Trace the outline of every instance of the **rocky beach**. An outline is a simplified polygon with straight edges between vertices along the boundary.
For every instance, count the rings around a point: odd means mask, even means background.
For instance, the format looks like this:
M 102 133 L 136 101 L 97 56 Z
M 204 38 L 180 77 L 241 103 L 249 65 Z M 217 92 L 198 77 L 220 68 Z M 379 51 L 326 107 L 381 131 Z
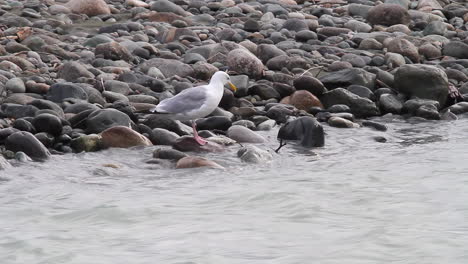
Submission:
M 259 163 L 271 160 L 273 149 L 264 147 L 278 139 L 264 137 L 261 132 L 273 130 L 280 142 L 279 152 L 285 141 L 306 149 L 327 146 L 327 129 L 334 128 L 358 130 L 367 127 L 377 131 L 386 131 L 386 121 L 424 122 L 428 120 L 455 120 L 468 110 L 468 37 L 468 4 L 463 0 L 390 0 L 382 1 L 360 0 L 317 0 L 313 1 L 277 0 L 244 1 L 240 0 L 206 1 L 174 0 L 139 1 L 70 0 L 20 1 L 0 0 L 0 141 L 1 147 L 0 170 L 31 161 L 46 161 L 53 155 L 99 151 L 110 148 L 138 148 L 156 146 L 146 162 L 172 168 L 190 168 L 204 166 L 222 168 L 219 164 L 205 157 L 207 153 L 219 153 L 222 158 L 224 150 L 238 146 L 237 157 L 244 162 Z M 236 93 L 226 88 L 219 107 L 207 117 L 197 120 L 197 127 L 210 143 L 201 146 L 192 140 L 190 123 L 173 120 L 149 111 L 161 101 L 191 87 L 206 84 L 216 71 L 227 71 L 238 89 Z M 383 135 L 368 139 L 383 143 L 388 139 Z

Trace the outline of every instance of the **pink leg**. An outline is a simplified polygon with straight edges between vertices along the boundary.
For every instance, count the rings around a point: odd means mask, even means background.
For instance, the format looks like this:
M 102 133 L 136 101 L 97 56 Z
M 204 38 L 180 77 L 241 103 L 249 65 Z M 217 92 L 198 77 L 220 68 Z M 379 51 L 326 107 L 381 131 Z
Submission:
M 198 133 L 196 129 L 196 125 L 195 121 L 192 121 L 192 125 L 194 138 L 199 145 L 203 145 L 207 144 L 207 141 L 198 135 Z

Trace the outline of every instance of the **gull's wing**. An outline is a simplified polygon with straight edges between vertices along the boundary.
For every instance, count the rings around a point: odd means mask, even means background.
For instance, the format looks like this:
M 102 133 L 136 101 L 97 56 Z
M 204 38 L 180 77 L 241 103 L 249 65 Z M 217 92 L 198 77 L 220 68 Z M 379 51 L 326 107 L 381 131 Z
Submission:
M 187 113 L 198 109 L 202 107 L 205 103 L 207 99 L 207 86 L 203 85 L 205 86 L 200 86 L 189 88 L 170 98 L 168 98 L 160 102 L 154 109 L 156 112 L 163 113 L 174 114 L 183 113 Z

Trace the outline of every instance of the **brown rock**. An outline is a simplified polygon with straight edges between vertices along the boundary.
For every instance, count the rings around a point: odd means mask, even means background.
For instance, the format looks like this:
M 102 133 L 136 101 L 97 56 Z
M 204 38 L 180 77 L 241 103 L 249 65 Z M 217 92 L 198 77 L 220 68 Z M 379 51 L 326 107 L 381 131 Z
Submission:
M 110 8 L 104 0 L 71 0 L 65 4 L 73 13 L 81 14 L 85 14 L 89 16 L 94 16 L 106 14 L 110 14 L 111 12 Z
M 116 42 L 110 42 L 108 43 L 104 43 L 97 45 L 95 51 L 95 55 L 101 55 L 105 58 L 103 59 L 118 60 L 123 60 L 129 62 L 133 60 L 133 58 L 132 54 L 128 51 L 128 49 Z
M 45 83 L 36 83 L 36 82 L 32 80 L 28 80 L 25 85 L 26 85 L 26 92 L 31 93 L 41 94 L 45 94 L 49 91 L 50 85 L 49 85 Z
M 192 156 L 188 156 L 190 157 L 185 157 L 180 159 L 177 163 L 176 165 L 176 169 L 188 168 L 209 167 L 213 168 L 224 169 L 225 168 L 213 161 L 200 157 Z
M 297 109 L 302 110 L 308 111 L 311 107 L 318 107 L 323 108 L 322 104 L 318 98 L 308 91 L 304 90 L 299 90 L 295 92 L 288 99 L 280 101 L 283 103 L 288 101 L 286 100 L 289 100 L 289 104 L 290 104 L 296 107 Z
M 442 56 L 442 53 L 440 49 L 436 47 L 431 44 L 427 43 L 419 47 L 418 52 L 419 50 L 419 54 L 423 56 L 427 59 L 431 59 L 438 58 Z
M 400 5 L 396 4 L 381 4 L 371 8 L 368 13 L 367 20 L 370 24 L 374 24 L 374 25 L 378 24 L 382 25 L 389 26 L 400 24 L 408 25 L 411 21 L 411 17 L 406 9 Z
M 249 50 L 238 48 L 240 49 L 235 49 L 229 52 L 227 56 L 227 65 L 230 71 L 233 71 L 239 74 L 245 74 L 253 78 L 260 78 L 263 74 L 264 65 L 256 56 L 248 51 Z
M 149 4 L 139 0 L 126 0 L 126 4 L 130 6 L 140 7 L 149 8 L 150 6 Z
M 152 145 L 151 141 L 144 136 L 128 127 L 122 126 L 115 126 L 105 130 L 101 133 L 102 141 L 103 146 L 107 148 L 115 147 L 116 148 L 127 148 L 137 146 L 150 146 Z
M 147 17 L 148 20 L 154 22 L 163 22 L 171 24 L 172 22 L 176 20 L 180 20 L 190 24 L 190 22 L 188 20 L 183 17 L 173 13 L 165 12 L 159 12 L 153 11 L 151 12 L 142 14 L 141 16 L 143 16 Z

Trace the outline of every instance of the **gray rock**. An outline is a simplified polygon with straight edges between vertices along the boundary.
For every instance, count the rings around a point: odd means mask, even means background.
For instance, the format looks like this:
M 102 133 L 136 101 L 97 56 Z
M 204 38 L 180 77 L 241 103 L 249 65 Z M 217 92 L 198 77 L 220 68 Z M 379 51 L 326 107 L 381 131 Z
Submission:
M 128 102 L 130 100 L 124 95 L 119 93 L 108 91 L 104 91 L 102 94 L 102 95 L 107 101 L 112 103 L 115 102 L 120 101 L 124 102 Z
M 88 97 L 85 91 L 79 86 L 75 84 L 71 83 L 58 83 L 51 85 L 48 91 L 46 96 L 48 101 L 49 100 L 56 103 L 62 103 L 64 99 L 71 98 L 83 100 L 87 100 L 89 98 Z
M 404 65 L 398 69 L 395 75 L 395 80 L 396 88 L 403 93 L 410 96 L 415 96 L 424 99 L 429 99 L 438 101 L 441 106 L 445 105 L 448 94 L 448 79 L 446 73 L 442 70 L 434 66 L 419 64 L 414 65 Z
M 13 93 L 24 93 L 26 92 L 26 88 L 25 84 L 21 78 L 12 78 L 6 82 L 5 86 L 8 92 Z
M 131 62 L 135 60 L 133 56 L 127 48 L 116 42 L 107 42 L 109 43 L 104 43 L 97 45 L 95 49 L 95 53 L 96 57 L 101 57 L 105 59 L 112 60 L 122 60 L 127 62 Z
M 347 90 L 361 97 L 371 99 L 369 100 L 375 101 L 376 99 L 375 95 L 374 94 L 369 88 L 359 85 L 352 85 L 348 87 Z
M 6 139 L 5 144 L 5 148 L 10 151 L 17 152 L 21 151 L 25 153 L 35 161 L 44 161 L 48 159 L 51 154 L 43 144 L 33 135 L 28 132 L 21 131 L 12 134 Z
M 443 36 L 447 31 L 447 27 L 443 21 L 432 21 L 424 28 L 423 33 L 425 36 L 430 35 L 439 35 Z
M 39 109 L 48 109 L 52 110 L 60 117 L 64 117 L 64 112 L 61 107 L 57 104 L 53 102 L 46 100 L 40 99 L 36 99 L 29 104 L 36 107 Z
M 104 83 L 104 87 L 106 91 L 109 91 L 125 95 L 127 95 L 129 94 L 131 90 L 128 84 L 127 83 L 115 80 L 106 80 Z
M 366 23 L 355 20 L 351 20 L 347 22 L 343 25 L 347 28 L 350 29 L 355 32 L 364 32 L 366 33 L 371 31 L 372 29 L 372 27 Z
M 460 41 L 452 41 L 444 46 L 441 53 L 445 56 L 449 56 L 461 59 L 468 59 L 468 44 L 465 43 Z
M 255 146 L 249 145 L 251 146 L 246 146 L 241 148 L 237 153 L 237 155 L 243 162 L 252 163 L 264 163 L 272 160 L 272 154 L 265 150 L 263 150 Z
M 11 166 L 11 165 L 1 154 L 0 157 L 0 170 L 4 170 L 10 168 Z
M 88 70 L 87 70 L 85 66 L 80 63 L 75 61 L 70 61 L 72 62 L 67 62 L 61 66 L 57 74 L 58 78 L 64 79 L 65 80 L 69 82 L 77 82 L 77 79 L 82 77 L 87 78 L 94 79 L 94 74 L 93 74 Z
M 370 99 L 361 97 L 345 89 L 341 88 L 337 88 L 324 94 L 321 98 L 323 105 L 327 108 L 337 104 L 342 104 L 346 105 L 350 107 L 352 113 L 358 117 L 365 117 L 376 116 L 380 114 L 379 110 L 375 104 Z
M 185 16 L 187 15 L 187 12 L 181 7 L 174 3 L 167 0 L 159 0 L 152 3 L 150 9 L 156 11 L 161 12 L 165 12 L 174 13 L 178 15 Z
M 305 20 L 301 19 L 293 18 L 289 18 L 291 19 L 286 20 L 282 28 L 287 30 L 292 31 L 298 32 L 304 30 L 308 30 L 309 28 Z
M 5 117 L 12 118 L 16 119 L 26 117 L 33 117 L 39 109 L 37 107 L 30 105 L 23 105 L 8 103 L 4 103 L 0 105 L 0 107 L 1 115 Z
M 267 120 L 257 125 L 257 130 L 262 131 L 268 131 L 272 129 L 276 124 L 276 121 L 274 120 Z
M 130 127 L 132 123 L 128 115 L 118 110 L 109 108 L 110 109 L 103 109 L 97 110 L 93 112 L 87 117 L 86 122 L 86 131 L 88 134 L 95 133 L 99 133 L 111 127 L 118 126 L 123 126 Z
M 440 105 L 438 101 L 426 99 L 419 99 L 415 98 L 417 99 L 411 99 L 406 101 L 403 105 L 403 111 L 414 115 L 418 109 L 422 106 L 427 106 L 427 104 L 431 108 L 436 107 L 434 108 L 439 109 L 440 107 Z
M 415 113 L 416 116 L 431 120 L 440 120 L 441 118 L 441 116 L 437 109 L 437 107 L 433 105 L 423 105 L 417 109 Z
M 407 9 L 406 9 L 400 5 L 394 4 L 381 4 L 371 8 L 368 12 L 366 19 L 371 24 L 378 24 L 382 25 L 389 26 L 400 24 L 408 25 L 410 23 L 411 19 Z
M 358 16 L 364 18 L 366 18 L 370 9 L 372 8 L 372 6 L 360 4 L 352 3 L 348 5 L 348 12 L 350 15 L 351 16 Z
M 168 149 L 158 148 L 153 151 L 153 158 L 164 159 L 172 160 L 177 161 L 185 157 L 189 157 L 188 156 L 186 153 L 173 149 Z
M 165 129 L 161 128 L 156 128 L 154 129 L 153 129 L 150 135 L 150 139 L 153 144 L 156 145 L 173 145 L 180 136 L 175 133 Z
M 297 77 L 293 82 L 294 88 L 297 90 L 306 90 L 310 92 L 314 95 L 316 96 L 320 96 L 327 91 L 327 90 L 321 81 L 316 78 L 310 76 L 304 75 Z
M 238 125 L 233 125 L 228 129 L 227 134 L 228 137 L 240 143 L 262 143 L 266 142 L 266 139 L 260 135 L 251 130 L 246 127 Z
M 353 84 L 360 85 L 364 86 L 372 90 L 375 88 L 376 75 L 368 72 L 362 69 L 354 68 L 349 69 L 345 69 L 338 71 L 329 73 L 318 79 L 329 89 L 340 87 L 346 87 Z
M 95 47 L 99 45 L 100 44 L 112 42 L 114 41 L 113 39 L 105 35 L 96 35 L 84 42 L 84 46 Z
M 467 112 L 468 112 L 468 102 L 460 102 L 448 107 L 448 110 L 454 114 L 459 115 L 459 114 L 463 114 Z
M 245 49 L 236 49 L 229 52 L 226 59 L 227 65 L 229 68 L 229 70 L 242 74 L 245 74 L 253 78 L 260 78 L 263 74 L 264 67 L 262 62 L 254 55 Z
M 382 113 L 386 113 L 401 114 L 401 113 L 403 109 L 403 103 L 401 99 L 397 96 L 393 94 L 383 94 L 379 99 L 380 104 L 380 108 L 382 112 Z
M 270 59 L 283 55 L 286 56 L 286 53 L 282 50 L 278 48 L 274 45 L 270 44 L 261 44 L 257 46 L 257 56 L 263 63 L 267 63 Z

